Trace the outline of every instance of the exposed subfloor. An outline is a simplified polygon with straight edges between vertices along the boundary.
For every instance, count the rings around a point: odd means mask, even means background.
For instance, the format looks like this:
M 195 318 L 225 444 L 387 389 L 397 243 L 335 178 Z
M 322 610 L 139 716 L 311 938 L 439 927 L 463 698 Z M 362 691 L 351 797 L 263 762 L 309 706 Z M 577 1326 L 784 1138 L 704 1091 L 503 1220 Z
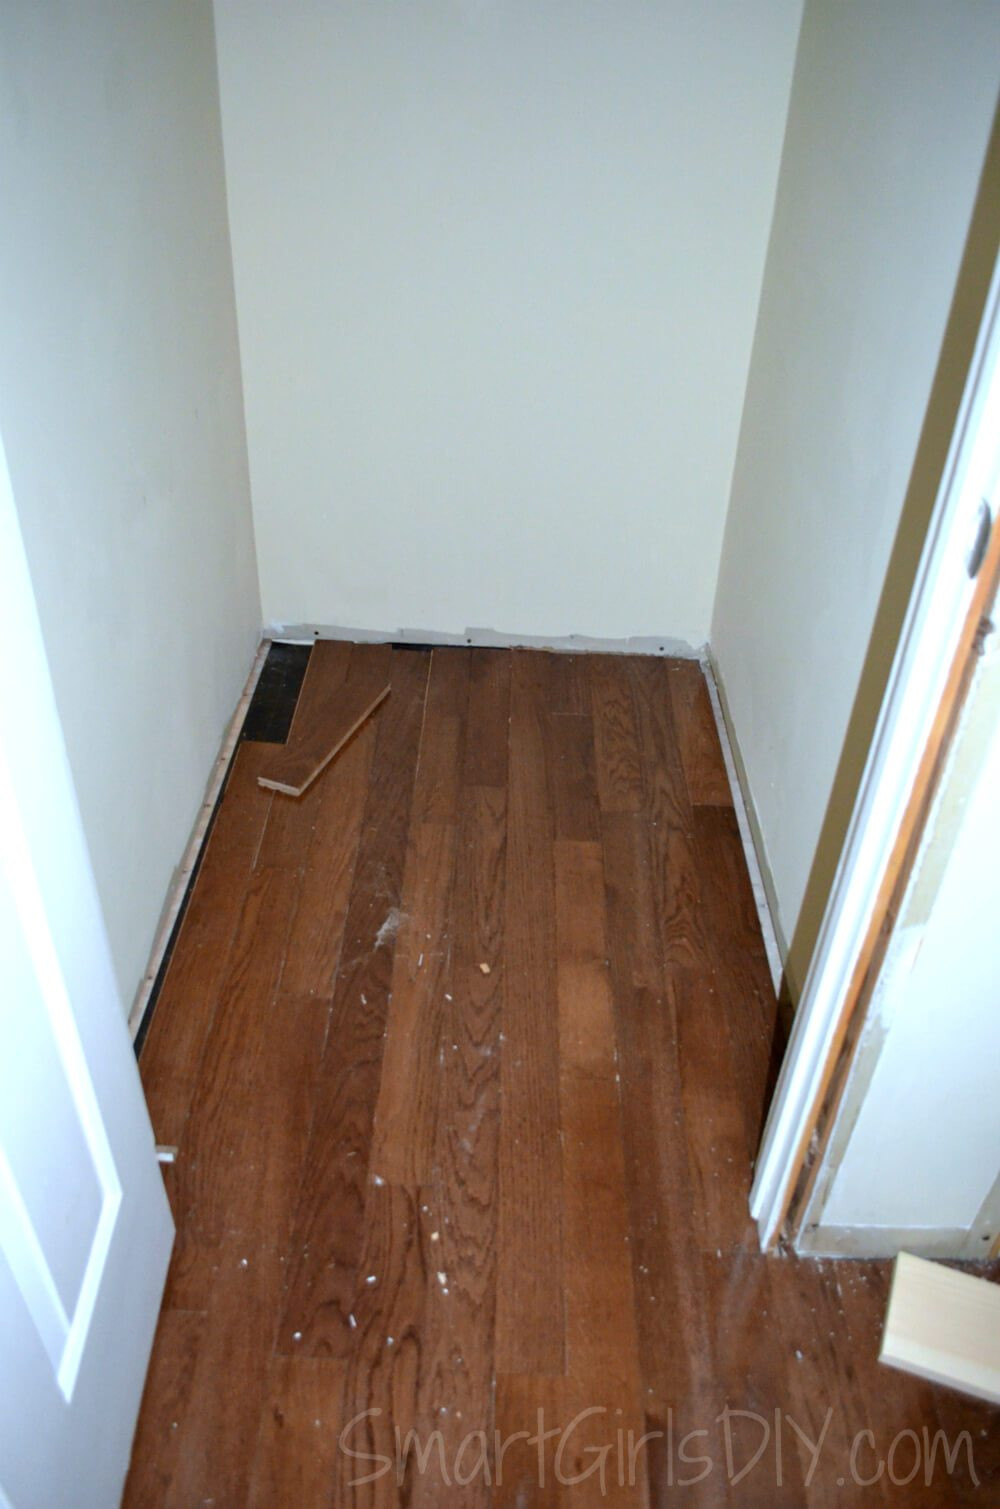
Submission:
M 999 1413 L 881 1367 L 876 1360 L 889 1265 L 761 1257 L 746 1211 L 750 1171 L 780 1044 L 776 1007 L 711 712 L 697 664 L 663 659 L 455 649 L 393 651 L 390 698 L 301 801 L 268 793 L 255 783 L 277 745 L 242 742 L 140 1060 L 157 1140 L 180 1148 L 165 1175 L 179 1231 L 124 1499 L 129 1506 L 234 1506 L 658 1504 L 985 1504 L 1000 1499 Z M 328 651 L 331 676 L 347 676 L 369 651 L 344 645 Z M 950 1472 L 938 1430 L 953 1443 L 966 1430 Z

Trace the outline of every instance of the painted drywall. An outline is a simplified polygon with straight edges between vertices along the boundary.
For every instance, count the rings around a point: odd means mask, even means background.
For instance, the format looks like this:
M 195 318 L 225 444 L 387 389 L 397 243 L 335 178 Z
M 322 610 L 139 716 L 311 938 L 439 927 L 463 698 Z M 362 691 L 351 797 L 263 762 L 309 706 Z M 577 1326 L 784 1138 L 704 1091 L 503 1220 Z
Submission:
M 801 9 L 800 0 L 624 0 L 620 3 L 438 0 L 403 7 L 385 0 L 216 0 L 221 99 L 255 521 L 265 621 L 384 631 L 408 628 L 460 635 L 468 625 L 526 636 L 662 637 L 695 646 L 706 639 L 772 208 Z
M 226 209 L 211 8 L 200 0 L 86 0 L 40 5 L 23 2 L 0 8 L 0 423 L 61 718 L 124 1005 L 128 1007 L 141 976 L 174 867 L 183 852 L 223 733 L 251 663 L 260 625 Z
M 924 0 L 884 0 L 879 4 L 807 0 L 713 615 L 712 646 L 756 822 L 793 996 L 800 990 L 854 793 L 834 787 L 915 462 L 970 222 L 997 98 L 1000 8 L 973 0 L 943 6 Z M 836 831 L 829 864 L 818 864 L 821 833 Z M 856 782 L 867 743 L 850 769 Z M 923 520 L 934 493 L 919 501 Z M 814 867 L 823 884 L 808 887 Z
M 997 954 L 995 929 L 988 923 L 997 886 L 1000 851 L 1000 650 L 994 633 L 978 672 L 874 999 L 871 1021 L 852 1078 L 868 1084 L 861 1098 L 849 1088 L 834 1141 L 839 1161 L 826 1202 L 813 1215 L 826 1234 L 840 1228 L 893 1228 L 956 1232 L 952 1256 L 963 1250 L 962 1235 L 973 1228 L 1000 1172 L 1000 1100 L 995 1091 L 995 1068 L 1000 1059 L 1000 1014 L 997 1010 Z M 921 1246 L 903 1236 L 880 1249 Z M 997 1233 L 990 1225 L 983 1234 L 992 1242 Z

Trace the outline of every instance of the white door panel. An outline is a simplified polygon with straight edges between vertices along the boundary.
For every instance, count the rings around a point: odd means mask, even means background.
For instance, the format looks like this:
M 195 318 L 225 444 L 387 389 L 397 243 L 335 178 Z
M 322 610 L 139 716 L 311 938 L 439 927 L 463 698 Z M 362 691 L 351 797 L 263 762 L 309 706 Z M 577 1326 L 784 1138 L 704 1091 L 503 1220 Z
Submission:
M 0 1506 L 22 1509 L 112 1509 L 120 1497 L 172 1239 L 172 1225 L 155 1157 L 153 1138 L 117 989 L 55 704 L 3 454 L 0 448 L 0 597 L 6 653 L 0 657 Z

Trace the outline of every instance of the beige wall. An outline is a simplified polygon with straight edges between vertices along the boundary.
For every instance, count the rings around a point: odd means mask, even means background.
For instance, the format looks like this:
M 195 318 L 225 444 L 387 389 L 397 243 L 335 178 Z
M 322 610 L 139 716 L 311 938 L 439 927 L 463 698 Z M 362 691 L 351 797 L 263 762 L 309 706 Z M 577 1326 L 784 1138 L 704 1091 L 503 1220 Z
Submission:
M 800 18 L 801 0 L 540 3 L 438 0 L 407 6 L 383 0 L 216 0 L 220 86 L 257 540 L 265 621 L 462 633 L 468 625 L 526 635 L 659 636 L 698 646 L 707 635 Z
M 87 0 L 39 5 L 23 0 L 0 9 L 0 422 L 63 727 L 124 1002 L 131 1003 L 172 875 L 191 829 L 218 744 L 250 666 L 260 622 L 253 547 L 210 5 L 203 0 Z
M 712 640 L 773 887 L 779 928 L 792 948 L 791 989 L 800 988 L 868 740 L 841 766 L 851 779 L 835 781 L 861 680 L 894 542 L 913 473 L 912 516 L 925 522 L 935 483 L 934 467 L 913 468 L 971 219 L 997 95 L 1000 6 L 975 0 L 952 4 L 807 0 L 715 603 Z M 867 701 L 876 708 L 882 687 L 872 687 Z M 921 535 L 918 527 L 909 557 L 911 570 Z M 950 386 L 960 392 L 960 363 Z

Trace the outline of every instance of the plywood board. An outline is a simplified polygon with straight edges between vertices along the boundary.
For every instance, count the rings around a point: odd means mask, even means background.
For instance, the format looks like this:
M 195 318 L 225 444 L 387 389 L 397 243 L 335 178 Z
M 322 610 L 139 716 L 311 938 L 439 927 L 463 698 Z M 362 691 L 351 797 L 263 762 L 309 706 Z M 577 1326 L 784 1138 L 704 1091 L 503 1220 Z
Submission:
M 994 1403 L 1000 1403 L 1000 1285 L 902 1252 L 896 1260 L 880 1357 L 881 1362 Z

